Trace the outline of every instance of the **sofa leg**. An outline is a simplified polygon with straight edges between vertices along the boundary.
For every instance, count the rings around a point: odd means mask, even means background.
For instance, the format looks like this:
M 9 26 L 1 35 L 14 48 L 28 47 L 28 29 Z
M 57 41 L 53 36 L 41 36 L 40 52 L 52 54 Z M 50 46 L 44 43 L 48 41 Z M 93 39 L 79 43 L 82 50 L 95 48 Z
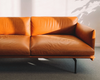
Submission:
M 75 68 L 74 72 L 76 75 L 77 71 L 77 62 L 76 58 L 73 58 L 73 59 L 75 62 L 75 67 L 74 70 Z

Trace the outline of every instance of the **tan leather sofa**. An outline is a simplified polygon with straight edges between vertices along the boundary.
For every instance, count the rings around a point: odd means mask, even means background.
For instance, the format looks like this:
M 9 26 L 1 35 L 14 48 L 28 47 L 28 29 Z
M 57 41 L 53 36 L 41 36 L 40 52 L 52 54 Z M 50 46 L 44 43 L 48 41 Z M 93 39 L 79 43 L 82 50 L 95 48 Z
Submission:
M 76 66 L 77 62 L 76 58 L 88 58 L 92 60 L 94 59 L 95 34 L 95 30 L 89 27 L 82 25 L 79 23 L 78 22 L 78 18 L 76 17 L 30 17 L 0 17 L 0 58 L 73 58 L 75 62 L 75 74 L 76 72 Z

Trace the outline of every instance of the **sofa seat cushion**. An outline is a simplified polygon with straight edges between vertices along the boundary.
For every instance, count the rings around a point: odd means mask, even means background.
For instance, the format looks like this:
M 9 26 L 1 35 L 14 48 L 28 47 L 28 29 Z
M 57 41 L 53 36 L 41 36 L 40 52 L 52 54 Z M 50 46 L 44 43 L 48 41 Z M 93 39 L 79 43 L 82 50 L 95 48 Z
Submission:
M 30 43 L 30 36 L 20 35 L 0 35 L 0 55 L 30 55 L 30 47 L 29 49 Z
M 36 55 L 34 56 L 41 55 L 41 56 L 44 55 L 42 56 L 46 55 L 44 56 L 48 55 L 46 56 L 51 55 L 51 56 L 54 55 L 54 56 L 61 55 L 72 56 L 76 55 L 79 56 L 77 55 L 82 56 L 80 55 L 87 56 L 94 55 L 94 51 L 93 48 L 92 48 L 84 42 L 77 38 L 77 37 L 70 35 L 39 35 L 35 36 L 32 36 L 31 39 L 31 55 Z

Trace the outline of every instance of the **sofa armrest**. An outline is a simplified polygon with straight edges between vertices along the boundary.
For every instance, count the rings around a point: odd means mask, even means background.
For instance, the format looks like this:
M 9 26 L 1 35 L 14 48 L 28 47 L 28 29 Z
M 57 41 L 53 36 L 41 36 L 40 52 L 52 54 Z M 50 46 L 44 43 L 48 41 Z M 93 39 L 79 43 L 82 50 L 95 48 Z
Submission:
M 95 30 L 87 26 L 85 26 L 79 23 L 77 23 L 75 32 L 76 36 L 82 40 L 94 49 L 95 43 Z

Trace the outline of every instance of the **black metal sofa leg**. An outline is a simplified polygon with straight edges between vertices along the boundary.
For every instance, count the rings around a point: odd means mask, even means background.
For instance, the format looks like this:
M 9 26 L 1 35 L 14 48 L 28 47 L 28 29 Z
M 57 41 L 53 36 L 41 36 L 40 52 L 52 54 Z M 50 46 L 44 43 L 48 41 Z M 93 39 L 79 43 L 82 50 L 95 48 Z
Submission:
M 74 72 L 76 75 L 77 71 L 77 62 L 76 58 L 73 58 L 73 59 L 75 62 L 75 69 L 74 67 L 75 70 Z

